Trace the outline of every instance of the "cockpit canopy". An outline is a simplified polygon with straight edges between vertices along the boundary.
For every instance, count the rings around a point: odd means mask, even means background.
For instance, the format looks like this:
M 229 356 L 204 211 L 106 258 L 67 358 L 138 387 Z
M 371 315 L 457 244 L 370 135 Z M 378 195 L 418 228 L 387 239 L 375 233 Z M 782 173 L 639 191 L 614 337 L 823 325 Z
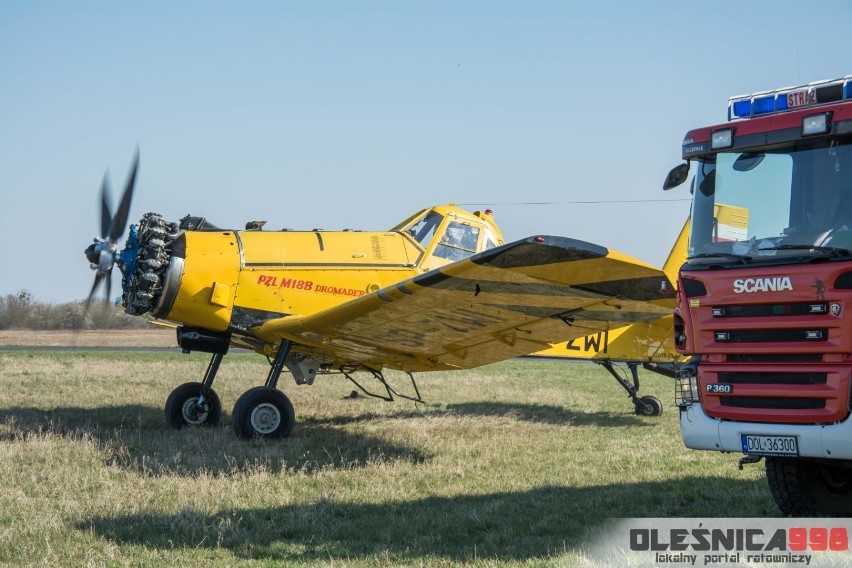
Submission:
M 463 259 L 478 253 L 504 244 L 502 235 L 493 220 L 490 210 L 471 213 L 454 205 L 445 205 L 423 210 L 392 229 L 413 239 L 423 250 L 426 257 L 421 266 L 428 268 L 433 268 Z

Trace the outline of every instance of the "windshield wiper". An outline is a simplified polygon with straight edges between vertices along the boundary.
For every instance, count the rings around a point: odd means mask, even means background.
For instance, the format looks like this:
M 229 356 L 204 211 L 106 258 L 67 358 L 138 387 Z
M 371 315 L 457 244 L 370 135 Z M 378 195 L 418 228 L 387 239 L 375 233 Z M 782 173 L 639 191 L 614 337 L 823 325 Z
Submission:
M 838 247 L 822 246 L 806 244 L 785 244 L 772 247 L 758 249 L 761 251 L 772 250 L 803 250 L 812 251 L 834 257 L 838 257 L 849 256 L 852 252 L 848 249 Z
M 748 263 L 752 262 L 752 257 L 747 255 L 723 252 L 714 252 L 712 253 L 702 253 L 690 256 L 686 259 L 689 260 L 705 258 L 722 257 L 744 263 Z

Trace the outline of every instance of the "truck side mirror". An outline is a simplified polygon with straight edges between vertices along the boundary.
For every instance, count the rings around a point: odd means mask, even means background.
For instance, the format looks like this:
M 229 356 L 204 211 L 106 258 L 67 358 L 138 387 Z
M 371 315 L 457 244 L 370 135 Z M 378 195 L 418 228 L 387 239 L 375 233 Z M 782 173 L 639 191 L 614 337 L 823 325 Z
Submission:
M 689 163 L 687 162 L 675 167 L 669 172 L 664 182 L 663 187 L 664 190 L 669 190 L 682 184 L 687 179 L 689 172 Z

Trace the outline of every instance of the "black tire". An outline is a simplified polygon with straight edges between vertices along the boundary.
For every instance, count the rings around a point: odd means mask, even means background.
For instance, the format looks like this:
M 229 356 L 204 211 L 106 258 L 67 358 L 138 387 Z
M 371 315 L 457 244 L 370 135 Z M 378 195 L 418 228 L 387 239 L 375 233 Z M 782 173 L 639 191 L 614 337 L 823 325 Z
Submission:
M 828 463 L 795 458 L 767 457 L 765 461 L 766 477 L 773 499 L 784 514 L 790 516 L 826 516 L 847 517 L 852 516 L 852 469 Z
M 188 426 L 201 426 L 210 427 L 218 424 L 221 417 L 221 402 L 215 391 L 209 389 L 203 405 L 199 407 L 196 403 L 201 391 L 202 384 L 197 382 L 191 382 L 180 385 L 171 392 L 166 402 L 165 409 L 165 416 L 167 424 L 173 428 L 178 429 Z
M 288 397 L 277 389 L 266 387 L 256 387 L 244 393 L 237 401 L 234 407 L 232 416 L 234 430 L 237 436 L 246 439 L 260 438 L 265 439 L 277 439 L 289 436 L 295 425 L 295 414 L 293 406 Z
M 662 414 L 663 410 L 662 402 L 658 398 L 648 395 L 640 398 L 638 403 L 635 404 L 635 414 L 642 416 L 658 416 Z

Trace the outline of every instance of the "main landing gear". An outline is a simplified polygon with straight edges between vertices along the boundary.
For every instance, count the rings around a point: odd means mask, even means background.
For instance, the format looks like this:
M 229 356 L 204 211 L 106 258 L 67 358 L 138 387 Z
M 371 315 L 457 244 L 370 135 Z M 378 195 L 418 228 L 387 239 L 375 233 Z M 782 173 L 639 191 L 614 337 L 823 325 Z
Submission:
M 626 363 L 632 375 L 632 382 L 630 382 L 620 374 L 611 361 L 606 360 L 598 363 L 608 371 L 627 392 L 633 403 L 635 414 L 642 416 L 658 416 L 662 414 L 663 410 L 662 402 L 658 398 L 648 395 L 639 397 L 638 392 L 639 388 L 638 365 L 635 363 Z
M 234 431 L 239 437 L 247 439 L 258 438 L 274 439 L 288 437 L 295 424 L 295 414 L 293 406 L 288 397 L 277 389 L 277 384 L 292 344 L 282 340 L 264 386 L 252 388 L 239 397 L 233 409 L 232 416 Z M 174 428 L 181 428 L 189 425 L 196 426 L 215 426 L 221 418 L 221 402 L 212 387 L 213 382 L 224 354 L 221 352 L 213 354 L 202 383 L 192 382 L 183 384 L 173 390 L 166 402 L 165 415 L 168 425 Z

